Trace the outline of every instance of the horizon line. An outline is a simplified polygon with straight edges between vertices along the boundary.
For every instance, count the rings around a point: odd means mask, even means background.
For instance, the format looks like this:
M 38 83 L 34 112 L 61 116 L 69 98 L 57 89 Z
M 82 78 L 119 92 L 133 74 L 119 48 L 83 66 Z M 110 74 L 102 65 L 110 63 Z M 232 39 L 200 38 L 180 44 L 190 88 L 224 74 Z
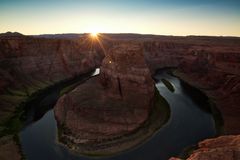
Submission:
M 201 37 L 233 37 L 240 38 L 240 36 L 234 35 L 211 35 L 197 34 L 181 35 L 162 34 L 146 33 L 137 33 L 131 32 L 133 33 L 129 32 L 98 32 L 98 34 L 127 34 L 144 35 L 161 36 L 166 36 L 183 37 L 188 37 L 192 36 Z M 79 33 L 81 32 L 76 33 L 78 32 L 73 33 L 73 32 L 56 33 L 48 33 L 32 34 L 25 34 L 21 32 L 15 31 L 8 31 L 4 32 L 0 33 L 0 34 L 9 33 L 19 33 L 26 36 L 33 36 L 50 35 L 64 35 L 73 34 L 78 35 L 85 34 L 89 34 L 92 32 L 85 32 Z

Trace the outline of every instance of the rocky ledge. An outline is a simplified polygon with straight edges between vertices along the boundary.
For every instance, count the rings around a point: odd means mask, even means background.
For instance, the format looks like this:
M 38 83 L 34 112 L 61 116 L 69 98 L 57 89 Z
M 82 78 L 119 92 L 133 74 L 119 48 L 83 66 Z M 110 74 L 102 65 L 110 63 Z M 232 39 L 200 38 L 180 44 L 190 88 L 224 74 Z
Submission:
M 190 36 L 186 37 L 166 37 L 165 39 L 161 38 L 152 42 L 144 42 L 145 50 L 145 54 L 147 62 L 153 72 L 158 68 L 172 67 L 178 69 L 175 73 L 178 77 L 193 86 L 201 90 L 208 97 L 213 107 L 218 109 L 211 109 L 216 121 L 216 125 L 219 133 L 230 134 L 240 134 L 240 100 L 239 102 L 240 92 L 240 39 L 233 37 L 203 37 Z
M 99 76 L 92 78 L 69 93 L 61 97 L 54 108 L 55 116 L 57 120 L 59 128 L 59 141 L 75 151 L 83 154 L 92 155 L 107 155 L 116 153 L 130 148 L 142 142 L 148 137 L 152 135 L 157 128 L 165 122 L 168 116 L 162 114 L 162 113 L 156 106 L 156 100 L 159 100 L 160 95 L 156 92 L 152 78 L 144 59 L 142 47 L 140 44 L 127 42 L 124 42 L 117 44 L 109 50 L 102 64 L 100 74 Z M 160 120 L 151 124 L 150 121 L 160 117 L 162 117 L 162 121 Z M 161 99 L 165 107 L 167 107 L 167 102 Z
M 239 160 L 240 158 L 240 135 L 230 135 L 228 136 L 222 136 L 217 138 L 209 139 L 203 141 L 198 144 L 198 149 L 194 151 L 193 152 L 187 160 Z M 182 159 L 176 158 L 172 158 L 169 160 L 180 160 Z

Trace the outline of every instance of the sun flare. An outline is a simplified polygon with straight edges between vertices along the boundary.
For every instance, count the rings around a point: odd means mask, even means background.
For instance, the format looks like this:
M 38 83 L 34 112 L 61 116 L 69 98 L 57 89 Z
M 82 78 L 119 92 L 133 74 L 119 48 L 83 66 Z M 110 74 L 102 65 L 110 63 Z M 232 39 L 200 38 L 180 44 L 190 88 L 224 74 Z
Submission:
M 91 35 L 91 37 L 96 38 L 98 36 L 98 32 L 92 32 Z

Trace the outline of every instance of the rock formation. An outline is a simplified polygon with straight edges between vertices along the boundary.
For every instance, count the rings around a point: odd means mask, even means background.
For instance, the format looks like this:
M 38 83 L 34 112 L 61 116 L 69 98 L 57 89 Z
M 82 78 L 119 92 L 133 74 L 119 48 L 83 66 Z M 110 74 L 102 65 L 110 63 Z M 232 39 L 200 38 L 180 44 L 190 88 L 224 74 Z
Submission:
M 61 40 L 56 40 L 35 38 L 18 34 L 12 34 L 8 33 L 0 36 L 0 107 L 0 122 L 5 120 L 10 116 L 6 116 L 14 111 L 16 106 L 33 93 L 57 82 L 74 77 L 80 74 L 88 72 L 95 69 L 102 61 L 102 54 L 93 50 L 90 50 L 86 44 L 81 41 Z
M 239 160 L 240 158 L 240 137 L 239 135 L 237 136 L 222 136 L 217 138 L 209 139 L 203 141 L 198 143 L 198 149 L 194 151 L 193 152 L 187 160 L 231 160 Z M 182 159 L 176 158 L 172 158 L 169 160 L 180 160 Z
M 3 160 L 8 160 L 10 156 L 11 158 L 11 160 L 21 160 L 22 158 L 21 150 L 20 149 L 18 145 L 15 140 L 13 136 L 4 136 L 6 137 L 1 137 L 0 140 L 0 159 Z
M 18 33 L 8 33 L 4 34 L 0 34 L 0 141 L 10 134 L 18 134 L 17 131 L 21 129 L 20 114 L 24 112 L 16 112 L 20 105 L 27 101 L 31 95 L 54 84 L 64 80 L 73 78 L 78 75 L 94 70 L 101 62 L 103 57 L 102 53 L 92 49 L 89 45 L 91 43 L 87 41 L 55 39 L 36 38 L 29 36 L 25 36 Z M 12 147 L 13 149 L 18 147 L 13 140 L 9 141 L 9 145 L 0 143 L 1 154 L 0 157 L 8 157 L 10 151 L 6 152 L 2 149 L 8 147 L 8 149 Z
M 171 38 L 167 37 L 152 41 L 148 41 L 144 42 L 145 54 L 146 59 L 153 73 L 157 68 L 172 67 L 177 69 L 176 75 L 185 81 L 196 87 L 205 93 L 221 112 L 224 123 L 223 129 L 225 134 L 240 134 L 240 104 L 238 100 L 240 96 L 240 42 L 239 38 L 223 37 L 193 37 L 181 37 Z M 221 123 L 219 119 L 218 125 Z
M 82 84 L 68 94 L 61 97 L 54 108 L 55 116 L 59 125 L 63 127 L 60 136 L 60 141 L 64 143 L 76 151 L 87 154 L 93 152 L 99 154 L 106 154 L 102 151 L 107 151 L 107 153 L 115 153 L 129 148 L 137 144 L 134 141 L 133 144 L 125 144 L 135 140 L 124 140 L 124 136 L 134 133 L 148 118 L 154 102 L 154 83 L 151 77 L 151 75 L 145 63 L 141 45 L 134 43 L 123 43 L 117 44 L 109 50 L 107 55 L 104 59 L 101 67 L 100 76 L 93 78 Z
M 123 100 L 136 102 L 136 99 L 132 99 L 135 97 L 139 99 L 143 98 L 146 102 L 142 102 L 137 106 L 149 106 L 149 100 L 151 103 L 154 92 L 154 84 L 149 71 L 148 67 L 145 62 L 143 55 L 143 49 L 141 45 L 136 43 L 130 44 L 127 42 L 123 42 L 125 43 L 116 44 L 111 48 L 106 56 L 103 61 L 101 67 L 101 72 L 100 76 L 101 82 L 105 89 L 109 94 L 109 96 L 117 97 Z M 148 98 L 144 96 L 148 94 Z M 135 95 L 139 93 L 139 95 Z
M 72 137 L 66 137 L 75 143 L 87 144 L 91 142 L 100 141 L 104 142 L 110 139 L 118 139 L 123 135 L 135 130 L 144 123 L 147 118 L 152 105 L 153 93 L 153 85 L 146 64 L 150 67 L 151 74 L 158 68 L 173 67 L 177 69 L 176 75 L 205 93 L 221 112 L 224 123 L 224 134 L 240 134 L 240 109 L 239 105 L 240 89 L 240 39 L 232 37 L 201 37 L 191 36 L 185 37 L 159 36 L 127 34 L 119 35 L 105 35 L 108 39 L 106 44 L 104 44 L 105 50 L 109 50 L 108 54 L 104 60 L 101 69 L 101 75 L 88 81 L 86 84 L 80 86 L 72 92 L 62 97 L 59 101 L 56 108 L 56 116 L 62 127 L 77 128 L 70 133 L 63 133 L 67 136 L 76 132 L 78 136 L 84 137 L 81 143 Z M 90 42 L 83 36 L 72 39 L 64 39 L 60 37 L 52 39 L 27 36 L 17 33 L 7 33 L 5 34 L 0 34 L 0 134 L 4 129 L 4 124 L 13 114 L 19 104 L 27 99 L 32 94 L 57 82 L 68 79 L 91 70 L 100 65 L 103 58 L 103 54 L 100 47 L 92 47 Z M 129 43 L 129 40 L 142 43 L 143 49 L 138 45 Z M 88 99 L 93 97 L 97 97 L 90 104 Z M 143 52 L 146 63 L 143 61 L 142 54 L 133 54 Z M 94 123 L 103 125 L 97 129 L 92 129 L 97 126 Z M 120 41 L 127 41 L 123 44 L 118 44 Z M 107 105 L 101 106 L 104 101 Z M 131 107 L 122 107 L 127 105 Z

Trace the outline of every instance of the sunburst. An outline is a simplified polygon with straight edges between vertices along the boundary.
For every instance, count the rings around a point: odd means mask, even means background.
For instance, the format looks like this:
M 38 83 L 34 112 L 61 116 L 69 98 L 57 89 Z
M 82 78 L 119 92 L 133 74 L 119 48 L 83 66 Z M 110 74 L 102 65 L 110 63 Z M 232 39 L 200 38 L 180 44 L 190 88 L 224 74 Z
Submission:
M 90 34 L 92 38 L 97 38 L 99 33 L 97 32 L 93 32 L 91 33 Z

